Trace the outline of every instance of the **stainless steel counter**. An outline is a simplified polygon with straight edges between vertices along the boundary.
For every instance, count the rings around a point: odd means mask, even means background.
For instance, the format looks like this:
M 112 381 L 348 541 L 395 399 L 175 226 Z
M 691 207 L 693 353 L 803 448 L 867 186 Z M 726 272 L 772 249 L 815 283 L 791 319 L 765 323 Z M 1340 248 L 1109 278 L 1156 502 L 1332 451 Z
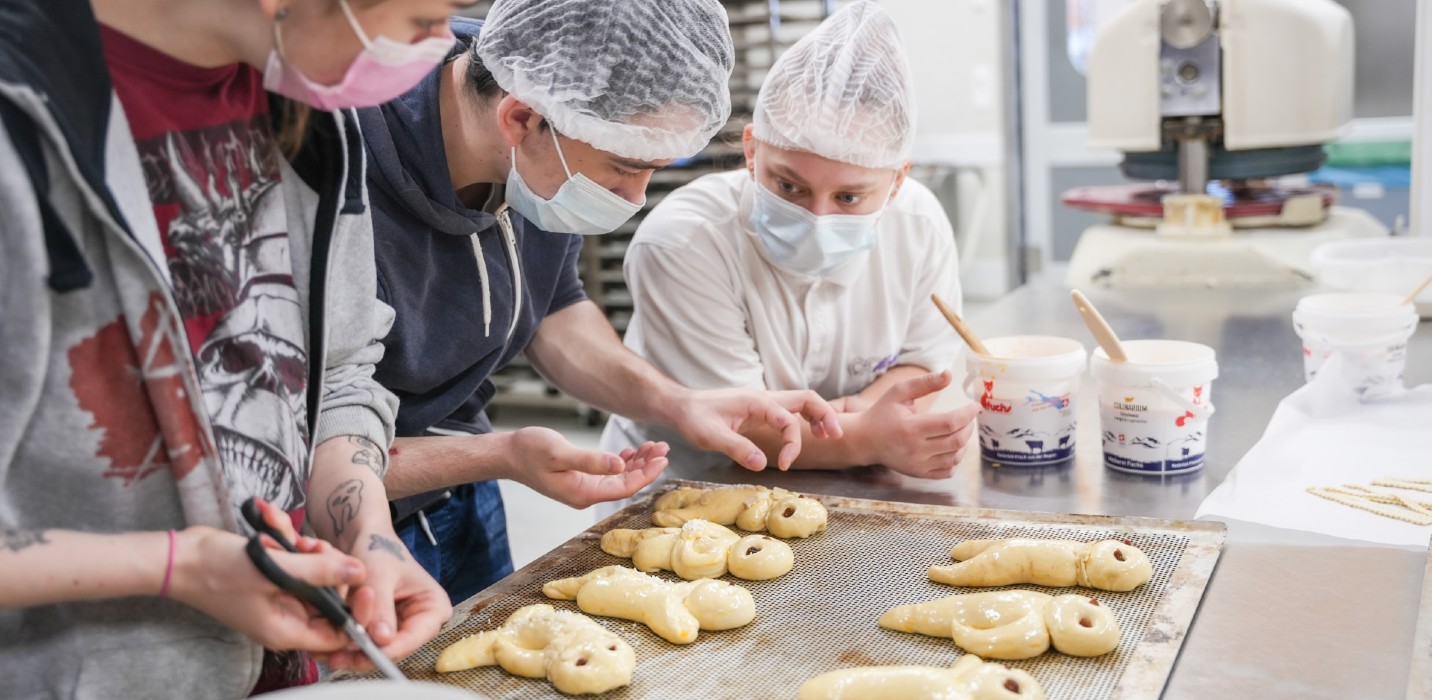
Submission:
M 1261 436 L 1279 401 L 1304 383 L 1300 345 L 1289 316 L 1298 298 L 1308 291 L 1114 291 L 1087 289 L 1086 293 L 1122 339 L 1161 338 L 1201 342 L 1216 349 L 1221 372 L 1210 395 L 1217 410 L 1210 422 L 1206 466 L 1198 472 L 1161 477 L 1127 474 L 1106 469 L 1102 462 L 1095 388 L 1086 373 L 1076 404 L 1079 420 L 1074 463 L 1053 467 L 995 467 L 981 461 L 973 449 L 952 479 L 939 482 L 909 478 L 882 467 L 843 470 L 752 473 L 737 467 L 692 468 L 674 463 L 668 470 L 675 477 L 726 483 L 757 483 L 797 490 L 896 501 L 1051 512 L 1191 518 L 1200 503 Z M 1069 289 L 1051 275 L 1022 287 L 968 320 L 981 337 L 1039 334 L 1078 338 L 1091 350 L 1096 345 L 1069 301 Z M 1423 323 L 1413 338 L 1407 374 L 1408 385 L 1432 382 L 1432 323 Z
M 1078 396 L 1079 425 L 1074 463 L 1058 467 L 995 467 L 982 463 L 974 449 L 953 478 L 942 481 L 914 480 L 882 467 L 843 470 L 752 473 L 738 467 L 695 468 L 674 464 L 667 471 L 674 477 L 726 483 L 757 483 L 803 491 L 887 500 L 989 508 L 1189 519 L 1205 496 L 1221 482 L 1260 437 L 1279 402 L 1303 383 L 1300 343 L 1289 319 L 1296 300 L 1310 291 L 1116 291 L 1084 289 L 1122 339 L 1163 338 L 1201 342 L 1216 349 L 1221 371 L 1210 396 L 1218 411 L 1211 420 L 1206 466 L 1197 473 L 1162 477 L 1122 474 L 1103 467 L 1093 383 L 1087 377 Z M 1413 638 L 1427 557 L 1425 550 L 1379 546 L 1241 523 L 1230 523 L 1229 540 L 1164 696 L 1168 698 L 1407 698 L 1411 668 L 1428 669 L 1432 645 L 1419 645 L 1414 665 Z M 1057 276 L 1050 274 L 1016 291 L 968 319 L 982 337 L 1035 334 L 1071 337 L 1095 347 Z M 1408 385 L 1432 382 L 1432 324 L 1423 322 L 1409 347 Z

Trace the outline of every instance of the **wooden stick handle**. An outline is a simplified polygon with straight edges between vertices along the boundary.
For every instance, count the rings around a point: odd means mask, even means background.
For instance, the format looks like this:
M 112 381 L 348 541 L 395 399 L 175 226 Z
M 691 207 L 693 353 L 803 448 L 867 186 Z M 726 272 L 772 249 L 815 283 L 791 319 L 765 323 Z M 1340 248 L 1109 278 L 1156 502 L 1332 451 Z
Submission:
M 1111 361 L 1115 363 L 1126 363 L 1128 358 L 1117 336 L 1107 322 L 1087 298 L 1079 290 L 1072 290 L 1072 297 L 1076 308 L 1099 344 L 1105 351 Z
M 930 298 L 947 320 L 973 351 L 980 355 L 991 356 L 991 354 L 979 338 L 949 306 L 936 294 L 932 294 Z
M 1432 275 L 1429 275 L 1410 293 L 1401 301 L 1401 304 L 1412 304 L 1421 293 L 1432 284 Z

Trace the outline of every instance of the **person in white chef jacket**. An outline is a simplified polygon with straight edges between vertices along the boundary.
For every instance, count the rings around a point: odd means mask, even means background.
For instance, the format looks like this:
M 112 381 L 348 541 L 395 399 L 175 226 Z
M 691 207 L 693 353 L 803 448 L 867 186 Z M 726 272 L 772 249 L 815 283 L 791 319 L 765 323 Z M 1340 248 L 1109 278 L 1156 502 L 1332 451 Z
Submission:
M 978 405 L 937 413 L 928 411 L 937 393 L 949 385 L 960 341 L 929 299 L 932 292 L 959 307 L 961 295 L 953 230 L 938 201 L 926 187 L 907 177 L 914 132 L 914 103 L 907 62 L 890 18 L 874 2 L 862 1 L 840 10 L 788 50 L 771 69 L 758 97 L 753 123 L 744 131 L 746 169 L 705 176 L 671 193 L 643 220 L 627 252 L 624 271 L 636 308 L 624 342 L 670 376 L 691 388 L 755 387 L 814 390 L 840 410 L 844 438 L 807 441 L 793 468 L 831 469 L 879 463 L 916 478 L 950 477 L 971 438 Z M 614 415 L 602 436 L 602 450 L 613 451 L 659 439 L 671 444 L 670 463 L 698 466 L 730 462 L 723 454 L 697 451 L 668 430 Z M 758 427 L 744 432 L 771 455 L 780 447 L 774 432 Z

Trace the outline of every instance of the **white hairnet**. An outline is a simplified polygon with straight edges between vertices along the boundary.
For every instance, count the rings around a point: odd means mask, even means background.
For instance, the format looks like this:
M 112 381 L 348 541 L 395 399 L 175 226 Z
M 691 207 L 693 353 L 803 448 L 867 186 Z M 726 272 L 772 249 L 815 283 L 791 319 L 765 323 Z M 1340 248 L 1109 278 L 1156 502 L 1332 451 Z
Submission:
M 776 147 L 813 153 L 830 159 L 872 168 L 900 167 L 910 159 L 914 135 L 915 107 L 909 67 L 892 20 L 875 2 L 863 0 L 835 12 L 810 34 L 802 38 L 779 58 L 761 86 L 754 112 L 754 138 Z
M 726 12 L 717 0 L 498 0 L 490 11 L 478 39 L 477 52 L 500 87 L 544 116 L 562 134 L 623 157 L 646 160 L 688 157 L 700 151 L 727 120 L 731 109 L 728 82 L 735 59 Z

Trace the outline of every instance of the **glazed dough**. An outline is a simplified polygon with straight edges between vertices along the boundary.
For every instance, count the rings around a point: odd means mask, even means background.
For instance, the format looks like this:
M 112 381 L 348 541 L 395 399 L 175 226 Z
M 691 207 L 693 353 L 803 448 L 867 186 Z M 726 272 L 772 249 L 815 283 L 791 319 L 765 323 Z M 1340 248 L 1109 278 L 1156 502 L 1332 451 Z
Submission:
M 986 658 L 1013 660 L 1031 658 L 1044 653 L 1052 643 L 1057 650 L 1072 656 L 1098 656 L 1112 651 L 1118 644 L 1119 630 L 1113 613 L 1094 599 L 1077 595 L 1052 596 L 1034 591 L 1008 590 L 950 596 L 925 603 L 895 607 L 880 617 L 879 626 L 889 629 L 951 639 L 962 649 Z
M 703 520 L 696 519 L 685 522 L 680 528 L 614 529 L 604 534 L 601 540 L 601 549 L 608 554 L 632 559 L 635 568 L 644 572 L 670 570 L 683 579 L 717 578 L 729 572 L 736 577 L 748 580 L 765 580 L 777 578 L 790 571 L 793 565 L 793 554 L 788 544 L 762 535 L 739 536 L 728 528 Z
M 819 501 L 778 488 L 772 489 L 752 484 L 711 489 L 681 488 L 662 495 L 654 503 L 653 523 L 660 527 L 677 527 L 691 519 L 703 519 L 722 525 L 732 525 L 749 532 L 769 531 L 772 536 L 783 538 L 803 538 L 826 529 L 828 515 L 826 509 Z
M 675 644 L 687 644 L 695 641 L 700 630 L 726 630 L 746 625 L 754 619 L 755 610 L 752 596 L 746 589 L 726 582 L 708 579 L 679 583 L 673 583 L 621 566 L 607 566 L 582 576 L 554 581 L 544 584 L 543 593 L 553 599 L 575 599 L 579 608 L 588 614 L 621 618 L 643 623 L 664 639 Z
M 969 540 L 956 545 L 950 553 L 956 564 L 930 567 L 927 577 L 935 582 L 959 586 L 998 586 L 1014 584 L 1032 584 L 1061 587 L 1076 585 L 1104 590 L 1122 592 L 1131 590 L 1149 581 L 1152 575 L 1151 563 L 1143 552 L 1125 541 L 1107 540 L 1091 543 L 1061 540 L 1002 539 L 998 540 Z
M 436 671 L 452 672 L 496 664 L 511 674 L 531 678 L 549 678 L 556 689 L 567 694 L 601 693 L 630 684 L 635 664 L 635 652 L 625 641 L 582 614 L 556 610 L 548 604 L 534 604 L 518 609 L 499 628 L 467 637 L 445 648 L 437 659 Z
M 941 700 L 1044 700 L 1046 696 L 1037 681 L 1027 672 L 984 661 L 972 654 L 965 654 L 950 668 L 914 666 L 859 667 L 828 672 L 805 682 L 798 691 L 798 700 L 886 700 L 892 698 L 931 698 Z

